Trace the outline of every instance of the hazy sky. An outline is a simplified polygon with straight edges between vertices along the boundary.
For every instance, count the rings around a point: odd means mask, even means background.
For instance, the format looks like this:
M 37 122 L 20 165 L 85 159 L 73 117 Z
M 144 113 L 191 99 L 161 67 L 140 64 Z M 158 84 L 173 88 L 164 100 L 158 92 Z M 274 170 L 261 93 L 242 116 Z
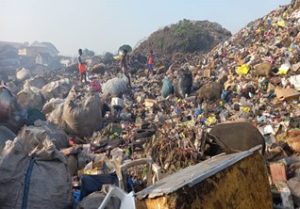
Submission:
M 77 53 L 77 48 L 89 48 L 100 54 L 106 51 L 116 52 L 119 46 L 125 43 L 129 44 L 134 47 L 138 42 L 144 39 L 156 30 L 172 23 L 175 23 L 184 18 L 195 20 L 208 20 L 220 23 L 224 27 L 234 33 L 243 27 L 249 22 L 262 16 L 284 4 L 288 4 L 291 0 L 146 0 L 34 0 L 0 0 L 0 40 L 5 41 L 31 42 L 35 40 L 42 41 L 50 41 L 55 44 L 61 54 L 73 55 Z

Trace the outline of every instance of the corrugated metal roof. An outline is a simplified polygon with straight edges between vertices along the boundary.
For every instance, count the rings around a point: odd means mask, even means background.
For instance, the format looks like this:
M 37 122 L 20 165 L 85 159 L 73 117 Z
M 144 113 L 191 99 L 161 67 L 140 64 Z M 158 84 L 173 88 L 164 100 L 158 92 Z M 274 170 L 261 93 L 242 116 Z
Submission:
M 201 182 L 202 181 L 227 168 L 245 158 L 253 154 L 253 153 L 261 148 L 261 145 L 247 151 L 242 152 L 233 154 L 225 155 L 226 154 L 216 156 L 208 160 L 202 162 L 196 165 L 188 167 L 173 174 L 160 180 L 153 185 L 147 188 L 136 194 L 138 199 L 143 199 L 147 197 L 150 198 L 154 198 L 165 194 L 169 194 L 174 192 L 183 187 L 188 185 L 190 187 Z

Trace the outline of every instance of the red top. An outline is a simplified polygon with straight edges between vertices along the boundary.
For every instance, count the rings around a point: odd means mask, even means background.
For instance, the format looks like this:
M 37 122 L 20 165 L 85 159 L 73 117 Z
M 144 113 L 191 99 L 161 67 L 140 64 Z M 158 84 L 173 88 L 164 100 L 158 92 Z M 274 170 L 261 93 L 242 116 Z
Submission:
M 147 64 L 154 64 L 154 59 L 153 55 L 149 55 L 147 59 Z

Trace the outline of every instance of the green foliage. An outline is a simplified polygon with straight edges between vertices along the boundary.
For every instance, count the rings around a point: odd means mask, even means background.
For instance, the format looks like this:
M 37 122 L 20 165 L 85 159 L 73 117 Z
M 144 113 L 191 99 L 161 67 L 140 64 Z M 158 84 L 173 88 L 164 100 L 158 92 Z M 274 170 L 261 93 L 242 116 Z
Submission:
M 192 21 L 184 19 L 175 24 L 164 27 L 164 28 L 155 32 L 145 41 L 141 43 L 135 51 L 139 53 L 147 54 L 151 48 L 156 54 L 163 55 L 169 55 L 173 53 L 180 52 L 185 53 L 202 52 L 206 52 L 213 48 L 215 45 L 231 36 L 230 32 L 220 26 L 219 24 L 206 21 Z
M 95 52 L 91 50 L 85 48 L 83 51 L 83 54 L 88 57 L 92 57 L 95 56 Z
M 102 57 L 103 63 L 106 64 L 111 64 L 112 63 L 114 58 L 113 59 L 114 55 L 112 53 L 108 52 L 106 52 Z

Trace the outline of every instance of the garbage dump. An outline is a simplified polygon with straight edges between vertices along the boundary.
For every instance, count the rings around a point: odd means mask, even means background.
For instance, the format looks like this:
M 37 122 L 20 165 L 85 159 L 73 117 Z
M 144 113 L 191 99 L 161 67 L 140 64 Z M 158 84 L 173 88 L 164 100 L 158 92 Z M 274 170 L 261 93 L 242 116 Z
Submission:
M 21 70 L 17 79 L 0 87 L 0 209 L 17 208 L 51 208 L 64 209 L 68 207 L 90 209 L 98 207 L 109 198 L 111 202 L 107 208 L 120 208 L 124 202 L 115 194 L 110 198 L 111 191 L 114 191 L 128 201 L 137 198 L 137 208 L 158 208 L 159 200 L 167 209 L 171 201 L 181 208 L 190 208 L 193 200 L 195 205 L 202 203 L 209 208 L 233 208 L 235 203 L 244 200 L 255 208 L 300 208 L 299 178 L 300 126 L 300 46 L 300 13 L 299 0 L 289 5 L 281 7 L 265 16 L 250 23 L 237 33 L 217 45 L 206 54 L 177 52 L 156 58 L 152 75 L 148 75 L 146 68 L 147 58 L 138 51 L 133 51 L 129 62 L 131 82 L 130 87 L 126 76 L 120 76 L 118 63 L 113 62 L 91 61 L 92 65 L 87 69 L 87 83 L 82 83 L 76 78 L 77 64 L 72 64 L 43 78 L 29 78 L 27 70 L 21 77 Z M 263 192 L 263 199 L 256 195 L 257 191 Z M 106 184 L 112 185 L 112 190 L 106 191 Z M 199 172 L 203 172 L 201 176 L 201 182 L 197 182 Z M 212 194 L 206 201 L 202 197 L 208 194 Z M 7 86 L 14 88 L 15 96 Z M 249 195 L 249 190 L 254 191 L 255 195 Z M 115 188 L 122 189 L 119 194 Z M 161 193 L 154 188 L 161 188 Z M 133 197 L 130 192 L 138 194 Z M 163 202 L 164 197 L 170 201 Z M 197 173 L 197 178 L 191 175 Z M 229 199 L 234 196 L 235 200 Z

